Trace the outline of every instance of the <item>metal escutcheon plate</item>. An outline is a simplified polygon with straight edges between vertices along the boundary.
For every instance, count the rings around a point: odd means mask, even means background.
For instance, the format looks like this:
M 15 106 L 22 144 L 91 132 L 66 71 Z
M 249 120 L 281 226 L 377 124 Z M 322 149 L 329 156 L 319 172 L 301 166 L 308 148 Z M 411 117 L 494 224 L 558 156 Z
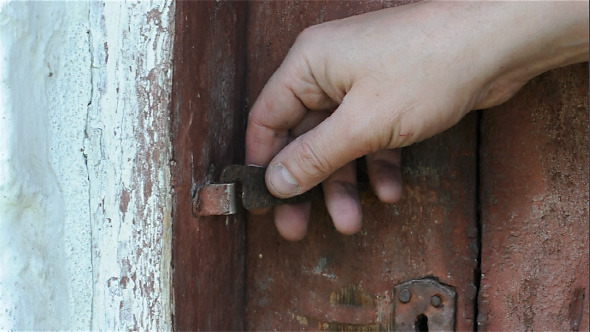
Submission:
M 394 331 L 454 331 L 455 325 L 456 291 L 450 286 L 444 285 L 433 279 L 418 279 L 405 282 L 396 286 L 394 292 Z

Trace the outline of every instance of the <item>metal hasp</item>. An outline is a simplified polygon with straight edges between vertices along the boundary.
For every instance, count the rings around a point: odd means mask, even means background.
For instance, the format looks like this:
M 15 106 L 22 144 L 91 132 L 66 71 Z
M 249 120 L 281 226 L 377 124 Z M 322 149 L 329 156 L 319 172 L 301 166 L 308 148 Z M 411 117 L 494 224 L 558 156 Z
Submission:
M 433 279 L 418 279 L 405 282 L 396 286 L 394 290 L 394 331 L 451 331 L 455 329 L 456 292 L 451 286 L 444 285 Z
M 245 209 L 249 210 L 269 207 L 281 204 L 291 204 L 304 202 L 314 200 L 321 197 L 321 190 L 319 186 L 315 187 L 301 195 L 286 199 L 280 199 L 272 195 L 267 189 L 265 181 L 265 174 L 266 168 L 253 166 L 235 165 L 228 165 L 222 172 L 220 180 L 221 184 L 207 184 L 198 187 L 192 202 L 192 211 L 194 216 L 226 215 L 235 214 L 237 210 L 237 205 L 236 201 L 240 198 Z M 241 191 L 241 195 L 237 195 L 236 191 Z
M 237 212 L 235 193 L 236 189 L 235 190 L 236 185 L 232 182 L 227 184 L 210 184 L 198 187 L 192 202 L 192 212 L 194 216 L 226 215 L 231 215 Z

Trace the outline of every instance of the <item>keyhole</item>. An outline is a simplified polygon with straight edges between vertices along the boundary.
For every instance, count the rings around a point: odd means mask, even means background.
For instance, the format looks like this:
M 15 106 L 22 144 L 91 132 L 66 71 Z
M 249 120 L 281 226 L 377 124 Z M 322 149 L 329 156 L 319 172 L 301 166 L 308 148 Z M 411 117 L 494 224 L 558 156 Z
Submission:
M 421 314 L 417 316 L 415 323 L 415 331 L 418 332 L 423 332 L 423 331 L 427 332 L 428 330 L 428 318 L 426 315 L 422 314 Z

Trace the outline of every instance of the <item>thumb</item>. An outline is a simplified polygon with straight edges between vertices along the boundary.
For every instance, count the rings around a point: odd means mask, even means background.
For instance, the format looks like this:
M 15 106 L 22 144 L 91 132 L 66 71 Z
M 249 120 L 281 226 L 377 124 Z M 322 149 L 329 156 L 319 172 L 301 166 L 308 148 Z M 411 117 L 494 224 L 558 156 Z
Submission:
M 288 198 L 302 193 L 310 189 L 349 162 L 381 148 L 380 140 L 376 132 L 371 129 L 371 118 L 355 107 L 346 97 L 338 109 L 316 127 L 295 139 L 276 155 L 270 163 L 266 175 L 266 183 L 269 190 L 272 194 L 280 198 Z

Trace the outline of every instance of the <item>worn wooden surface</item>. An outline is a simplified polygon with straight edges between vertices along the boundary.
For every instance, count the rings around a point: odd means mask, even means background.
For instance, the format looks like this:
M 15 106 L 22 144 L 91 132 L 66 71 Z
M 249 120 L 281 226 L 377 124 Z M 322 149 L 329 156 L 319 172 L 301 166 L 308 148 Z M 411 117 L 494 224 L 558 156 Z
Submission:
M 182 1 L 177 3 L 172 123 L 174 160 L 172 171 L 174 192 L 174 243 L 173 250 L 175 317 L 175 330 L 243 330 L 244 286 L 244 231 L 243 214 L 231 216 L 193 218 L 190 205 L 193 183 L 200 184 L 217 181 L 223 167 L 231 163 L 241 163 L 243 159 L 245 120 L 243 105 L 244 60 L 245 40 L 243 35 L 245 24 L 247 2 Z
M 88 204 L 91 214 L 93 282 L 92 307 L 91 330 L 163 330 L 171 328 L 171 222 L 169 114 L 172 70 L 172 26 L 175 4 L 171 2 L 132 4 L 121 2 L 91 2 L 88 15 L 90 21 L 87 35 L 91 59 L 92 83 L 82 150 L 85 156 L 88 175 L 90 200 L 78 204 Z
M 172 127 L 174 146 L 175 241 L 174 248 L 176 329 L 223 329 L 276 330 L 327 329 L 372 330 L 392 327 L 395 285 L 414 278 L 433 277 L 457 289 L 457 330 L 473 330 L 478 311 L 479 329 L 500 330 L 553 329 L 588 329 L 588 89 L 587 64 L 559 70 L 534 80 L 514 100 L 494 110 L 483 112 L 480 199 L 483 226 L 482 279 L 478 309 L 475 302 L 480 275 L 477 266 L 479 243 L 476 219 L 478 150 L 477 115 L 468 115 L 459 125 L 436 137 L 403 150 L 404 195 L 401 202 L 391 205 L 381 204 L 371 192 L 362 193 L 364 227 L 358 235 L 344 236 L 336 232 L 322 202 L 315 202 L 307 238 L 294 244 L 283 240 L 276 231 L 271 216 L 249 217 L 246 232 L 242 216 L 193 219 L 190 213 L 191 185 L 216 180 L 223 165 L 242 161 L 246 105 L 251 105 L 272 73 L 279 65 L 299 32 L 309 25 L 397 4 L 388 2 L 281 2 L 182 2 L 178 4 Z
M 484 112 L 482 116 L 481 192 L 482 204 L 482 275 L 479 325 L 484 330 L 588 330 L 589 238 L 588 208 L 589 164 L 588 63 L 555 70 L 533 80 L 514 98 L 502 106 Z
M 398 204 L 388 205 L 380 203 L 372 193 L 363 193 L 362 206 L 364 215 L 362 232 L 353 236 L 340 235 L 334 228 L 322 202 L 315 204 L 307 237 L 302 242 L 290 243 L 282 239 L 276 231 L 271 217 L 249 217 L 247 231 L 247 291 L 246 328 L 250 330 L 267 330 L 336 329 L 367 330 L 391 327 L 394 286 L 409 279 L 431 276 L 455 287 L 458 293 L 457 312 L 457 329 L 474 329 L 474 304 L 477 291 L 474 281 L 478 249 L 476 219 L 476 115 L 470 115 L 456 127 L 438 137 L 404 150 L 404 198 Z M 271 74 L 278 66 L 299 32 L 309 25 L 393 5 L 389 2 L 305 2 L 250 2 L 248 21 L 248 100 L 252 103 Z

